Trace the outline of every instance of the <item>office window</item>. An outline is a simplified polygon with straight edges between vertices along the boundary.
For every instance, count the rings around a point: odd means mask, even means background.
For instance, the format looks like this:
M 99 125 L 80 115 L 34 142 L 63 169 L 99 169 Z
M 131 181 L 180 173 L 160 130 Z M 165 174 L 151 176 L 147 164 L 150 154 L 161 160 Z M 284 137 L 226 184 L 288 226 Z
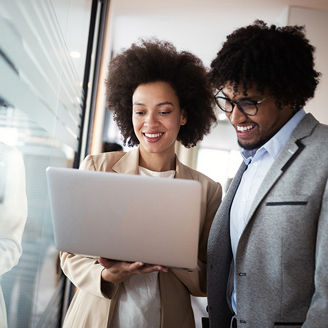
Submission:
M 92 0 L 0 0 L 0 146 L 1 152 L 0 160 L 0 252 L 7 253 L 7 263 L 0 262 L 1 285 L 4 298 L 0 297 L 0 321 L 4 322 L 4 313 L 7 313 L 8 327 L 58 327 L 58 314 L 62 288 L 58 266 L 58 253 L 54 245 L 45 172 L 46 166 L 72 167 L 75 154 L 78 148 L 81 124 L 83 95 L 82 88 Z M 26 190 L 27 208 L 27 216 L 24 210 L 24 198 L 21 194 L 22 189 Z M 20 199 L 15 198 L 15 203 L 11 201 L 15 190 L 19 190 Z M 21 239 L 20 230 L 26 219 L 26 222 Z M 16 225 L 11 224 L 15 219 Z M 16 265 L 16 256 L 19 261 Z

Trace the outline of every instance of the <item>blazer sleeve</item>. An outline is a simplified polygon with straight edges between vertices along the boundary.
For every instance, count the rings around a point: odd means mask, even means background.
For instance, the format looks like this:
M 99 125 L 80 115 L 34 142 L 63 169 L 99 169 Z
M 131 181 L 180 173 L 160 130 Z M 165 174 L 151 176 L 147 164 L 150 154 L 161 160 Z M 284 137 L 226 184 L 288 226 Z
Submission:
M 206 282 L 207 270 L 206 272 L 207 245 L 208 237 L 210 228 L 216 212 L 221 202 L 222 196 L 222 189 L 220 184 L 208 178 L 204 181 L 199 181 L 202 183 L 203 187 L 207 188 L 206 197 L 206 201 L 204 219 L 202 227 L 201 227 L 199 243 L 198 260 L 198 266 L 197 270 L 189 271 L 178 269 L 172 270 L 179 279 L 186 287 L 193 296 L 206 296 Z
M 302 327 L 307 328 L 314 327 L 326 327 L 328 320 L 328 267 L 327 263 L 328 255 L 328 180 L 327 180 L 321 203 L 321 209 L 318 221 L 316 245 L 315 262 L 315 270 L 314 281 L 315 287 L 310 306 L 304 323 Z
M 103 281 L 101 277 L 101 273 L 104 268 L 98 261 L 98 258 L 83 256 L 65 252 L 60 252 L 60 261 L 61 267 L 64 273 L 76 287 L 99 297 L 111 298 L 118 286 L 118 285 Z M 85 170 L 97 170 L 94 162 L 92 156 L 88 155 L 80 165 L 80 169 Z

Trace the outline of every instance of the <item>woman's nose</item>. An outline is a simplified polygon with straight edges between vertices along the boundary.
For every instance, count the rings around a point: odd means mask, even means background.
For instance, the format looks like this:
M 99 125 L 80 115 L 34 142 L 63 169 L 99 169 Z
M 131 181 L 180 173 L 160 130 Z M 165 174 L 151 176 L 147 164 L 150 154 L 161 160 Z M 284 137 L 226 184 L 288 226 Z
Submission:
M 155 114 L 154 113 L 150 113 L 148 114 L 147 114 L 145 118 L 145 122 L 144 123 L 149 126 L 152 126 L 157 124 L 157 119 Z

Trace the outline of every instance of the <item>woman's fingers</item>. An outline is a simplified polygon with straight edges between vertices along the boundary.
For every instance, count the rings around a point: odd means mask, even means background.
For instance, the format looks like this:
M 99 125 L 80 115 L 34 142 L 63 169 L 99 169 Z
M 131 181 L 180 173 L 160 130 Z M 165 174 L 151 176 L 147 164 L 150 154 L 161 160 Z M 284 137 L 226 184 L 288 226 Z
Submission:
M 99 263 L 105 268 L 102 272 L 102 277 L 104 280 L 116 283 L 122 282 L 132 275 L 137 274 L 145 274 L 157 271 L 168 272 L 168 268 L 164 266 L 159 265 L 155 265 L 145 264 L 139 261 L 131 263 L 131 262 L 116 261 L 104 258 L 100 258 Z
M 168 272 L 168 268 L 164 266 L 158 265 L 145 265 L 144 267 L 140 268 L 139 273 L 148 273 L 157 271 Z
M 113 264 L 117 263 L 117 261 L 101 257 L 100 257 L 98 261 L 99 261 L 100 264 L 106 268 L 108 268 L 112 266 Z
M 137 270 L 141 270 L 144 266 L 144 263 L 142 262 L 135 262 L 131 263 L 123 262 L 128 264 L 127 267 L 127 271 L 132 272 Z

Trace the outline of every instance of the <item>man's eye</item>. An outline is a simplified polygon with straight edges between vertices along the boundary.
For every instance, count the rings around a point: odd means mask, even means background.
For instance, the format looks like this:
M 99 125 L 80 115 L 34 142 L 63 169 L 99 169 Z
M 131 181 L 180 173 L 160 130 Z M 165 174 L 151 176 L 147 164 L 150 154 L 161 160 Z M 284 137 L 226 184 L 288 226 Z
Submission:
M 243 107 L 253 107 L 255 102 L 250 100 L 242 100 L 244 101 L 240 101 L 239 104 Z
M 170 114 L 170 111 L 161 111 L 160 114 L 165 116 L 166 115 Z
M 135 115 L 142 115 L 145 113 L 142 111 L 135 111 L 135 113 L 134 111 Z

